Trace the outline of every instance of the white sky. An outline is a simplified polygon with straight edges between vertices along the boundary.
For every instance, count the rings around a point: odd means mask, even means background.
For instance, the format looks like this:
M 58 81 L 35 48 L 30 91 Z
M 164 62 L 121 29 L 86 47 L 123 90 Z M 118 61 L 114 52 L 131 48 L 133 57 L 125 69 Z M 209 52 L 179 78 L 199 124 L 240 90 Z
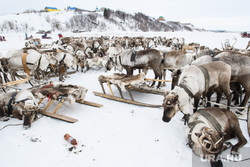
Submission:
M 208 29 L 230 30 L 235 31 L 250 31 L 250 0 L 211 0 L 207 1 L 201 0 L 153 0 L 149 1 L 145 0 L 78 0 L 0 0 L 0 14 L 15 13 L 22 12 L 28 9 L 32 9 L 39 10 L 44 9 L 45 6 L 56 7 L 62 10 L 68 6 L 77 7 L 90 10 L 93 10 L 97 7 L 107 7 L 114 10 L 121 10 L 127 12 L 141 12 L 147 15 L 157 18 L 162 15 L 165 19 L 171 21 L 175 21 L 186 22 L 194 24 L 196 27 Z

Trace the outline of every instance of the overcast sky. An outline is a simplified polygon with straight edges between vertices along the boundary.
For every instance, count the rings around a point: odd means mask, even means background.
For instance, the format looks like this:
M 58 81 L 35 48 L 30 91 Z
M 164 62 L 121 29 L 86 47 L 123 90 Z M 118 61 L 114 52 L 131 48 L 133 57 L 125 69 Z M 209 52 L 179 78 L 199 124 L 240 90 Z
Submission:
M 44 9 L 45 6 L 56 7 L 61 10 L 65 9 L 68 6 L 74 7 L 78 7 L 84 9 L 93 10 L 97 7 L 106 7 L 115 10 L 121 10 L 127 12 L 141 12 L 147 15 L 157 18 L 162 15 L 166 20 L 175 21 L 186 22 L 194 24 L 196 27 L 208 29 L 230 30 L 237 31 L 250 31 L 250 0 L 207 0 L 209 1 L 201 0 L 132 0 L 0 0 L 0 14 L 15 13 L 23 12 L 28 9 L 32 9 L 39 10 Z

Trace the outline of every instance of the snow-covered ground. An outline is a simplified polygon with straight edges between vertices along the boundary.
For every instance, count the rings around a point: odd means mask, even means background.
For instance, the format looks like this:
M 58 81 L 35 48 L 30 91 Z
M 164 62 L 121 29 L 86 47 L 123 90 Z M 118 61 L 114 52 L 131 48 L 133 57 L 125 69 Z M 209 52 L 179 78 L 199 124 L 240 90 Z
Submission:
M 33 166 L 38 167 L 84 167 L 147 167 L 167 167 L 165 166 L 191 167 L 193 154 L 190 148 L 186 144 L 185 132 L 186 128 L 181 119 L 183 115 L 179 112 L 168 124 L 162 121 L 163 108 L 150 108 L 137 106 L 114 101 L 95 96 L 91 91 L 96 91 L 101 92 L 101 88 L 97 79 L 99 75 L 105 75 L 110 74 L 115 71 L 105 73 L 103 69 L 97 70 L 91 70 L 85 73 L 76 73 L 71 75 L 65 82 L 66 83 L 84 86 L 89 89 L 85 100 L 103 104 L 103 108 L 97 108 L 77 103 L 70 107 L 67 102 L 56 113 L 79 119 L 78 122 L 72 124 L 59 120 L 44 116 L 33 123 L 31 128 L 26 130 L 21 126 L 8 126 L 0 131 L 0 167 L 29 167 Z M 184 37 L 187 43 L 196 42 L 211 48 L 221 48 L 221 44 L 228 38 L 232 44 L 234 42 L 233 37 L 237 38 L 236 48 L 244 49 L 249 39 L 241 38 L 239 34 L 233 33 L 187 32 L 144 33 L 126 32 L 106 32 L 102 33 L 96 32 L 79 34 L 63 33 L 64 36 L 100 36 L 111 35 L 120 36 L 124 35 L 133 36 L 160 36 L 169 38 L 172 37 Z M 7 42 L 0 42 L 0 52 L 4 57 L 10 49 L 16 49 L 24 47 L 24 34 L 0 34 L 6 36 Z M 163 96 L 134 92 L 134 98 L 138 101 L 154 104 L 162 104 Z M 68 133 L 75 138 L 80 143 L 72 151 L 68 150 L 73 146 L 63 139 L 64 133 Z M 240 121 L 241 127 L 244 135 L 249 142 L 244 148 L 250 147 L 246 121 Z M 12 118 L 6 122 L 0 122 L 0 128 L 10 124 L 20 124 L 22 121 Z M 53 40 L 42 40 L 42 43 L 50 43 L 58 39 L 57 34 L 60 32 L 55 32 L 47 36 L 53 36 Z M 55 108 L 58 102 L 54 102 L 47 110 L 51 111 Z M 239 163 L 228 163 L 224 166 L 239 166 Z M 153 78 L 153 72 L 150 71 L 146 78 Z M 28 35 L 41 38 L 41 35 L 33 33 Z M 170 90 L 170 84 L 161 89 Z M 57 82 L 59 78 L 52 78 L 52 82 Z M 202 163 L 202 166 L 210 166 L 210 163 Z M 118 94 L 118 90 L 114 88 L 114 93 Z M 235 144 L 238 140 L 230 140 Z M 170 79 L 170 72 L 167 79 Z M 41 104 L 42 109 L 45 106 Z

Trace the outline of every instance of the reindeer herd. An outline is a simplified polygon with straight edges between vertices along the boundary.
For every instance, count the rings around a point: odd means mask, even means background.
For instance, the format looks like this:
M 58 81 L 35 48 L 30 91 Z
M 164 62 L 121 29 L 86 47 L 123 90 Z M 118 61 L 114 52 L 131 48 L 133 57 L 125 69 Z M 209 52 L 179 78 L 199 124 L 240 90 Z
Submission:
M 194 43 L 186 44 L 184 38 L 169 38 L 155 37 L 151 38 L 143 37 L 127 37 L 129 36 L 117 37 L 102 36 L 100 37 L 67 37 L 61 38 L 49 45 L 42 45 L 40 39 L 32 39 L 25 43 L 25 47 L 21 49 L 10 50 L 5 57 L 1 56 L 0 61 L 0 80 L 1 84 L 14 80 L 21 77 L 20 72 L 25 72 L 26 74 L 39 80 L 48 80 L 52 72 L 59 75 L 59 82 L 64 80 L 68 70 L 72 68 L 77 71 L 86 72 L 91 68 L 95 67 L 99 69 L 103 67 L 107 70 L 114 68 L 122 72 L 124 68 L 128 75 L 132 75 L 135 69 L 143 70 L 146 75 L 147 70 L 153 70 L 156 79 L 160 80 L 156 88 L 161 89 L 161 79 L 165 77 L 166 70 L 172 71 L 172 90 L 164 95 L 163 106 L 164 110 L 162 120 L 165 122 L 169 122 L 179 110 L 185 114 L 184 118 L 188 125 L 187 136 L 189 140 L 189 145 L 197 155 L 214 154 L 217 156 L 224 150 L 231 145 L 227 143 L 225 146 L 225 141 L 235 136 L 239 139 L 239 143 L 233 146 L 231 152 L 236 155 L 239 148 L 246 144 L 246 140 L 241 131 L 237 117 L 229 110 L 232 103 L 245 108 L 249 100 L 250 92 L 250 52 L 248 49 L 250 42 L 247 45 L 246 49 L 237 49 L 227 41 L 223 46 L 223 50 L 202 46 L 198 43 Z M 11 111 L 11 108 L 18 108 L 17 104 L 12 105 L 11 100 L 15 93 L 9 93 L 7 99 L 2 97 L 0 106 L 1 113 L 8 112 L 8 114 L 20 119 L 20 113 L 17 114 Z M 213 108 L 210 103 L 212 94 L 216 93 L 217 97 L 216 102 L 219 103 L 224 93 L 227 101 L 226 109 Z M 199 105 L 201 97 L 206 104 L 204 109 Z M 217 162 L 211 161 L 212 166 L 217 165 L 222 165 L 221 162 Z M 29 111 L 23 106 L 14 111 L 27 110 L 26 113 Z M 11 106 L 7 111 L 3 109 L 5 105 Z M 33 98 L 32 93 L 28 95 Z M 33 105 L 35 109 L 37 105 Z M 151 88 L 155 83 L 153 82 Z M 192 105 L 192 98 L 194 101 Z

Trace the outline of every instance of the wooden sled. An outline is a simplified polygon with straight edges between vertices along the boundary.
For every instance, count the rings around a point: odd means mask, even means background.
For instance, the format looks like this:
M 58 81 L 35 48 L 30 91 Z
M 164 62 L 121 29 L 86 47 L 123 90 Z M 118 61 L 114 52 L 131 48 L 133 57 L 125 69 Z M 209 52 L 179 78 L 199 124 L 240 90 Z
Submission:
M 157 105 L 144 103 L 136 101 L 135 101 L 133 96 L 131 92 L 131 90 L 139 91 L 147 93 L 162 94 L 166 91 L 163 90 L 161 90 L 145 87 L 141 87 L 136 85 L 128 84 L 125 87 L 126 91 L 128 92 L 131 99 L 132 100 L 126 99 L 124 98 L 121 87 L 117 84 L 113 83 L 109 80 L 103 76 L 100 76 L 99 78 L 99 82 L 101 86 L 103 93 L 96 92 L 92 92 L 97 96 L 98 96 L 114 100 L 131 104 L 148 107 L 152 107 L 156 108 L 158 107 L 162 107 L 162 105 Z M 114 96 L 114 94 L 111 88 L 111 84 L 114 84 L 118 89 L 119 93 L 121 97 Z M 106 83 L 109 89 L 111 95 L 107 94 L 104 88 L 103 83 Z M 116 74 L 117 75 L 119 75 L 122 79 L 126 79 L 126 75 L 124 74 Z M 137 77 L 139 75 L 138 73 Z M 131 75 L 130 77 L 132 77 Z M 146 80 L 145 78 L 144 80 Z M 115 73 L 114 75 L 115 76 Z
M 15 87 L 15 85 L 19 85 L 18 84 L 26 82 L 30 82 L 30 78 L 28 77 L 26 78 L 14 81 L 9 82 L 4 84 L 1 84 L 1 87 L 4 92 L 6 92 L 5 87 L 7 87 L 20 90 L 20 88 Z
M 53 112 L 48 112 L 46 111 L 53 102 L 54 101 L 52 98 L 43 110 L 40 110 L 40 113 L 47 116 L 57 119 L 65 121 L 70 123 L 74 123 L 78 121 L 78 119 L 73 118 L 63 115 L 55 113 L 58 111 L 58 110 L 66 100 L 64 98 L 60 98 L 60 99 L 59 103 L 60 102 L 54 110 Z M 89 105 L 95 107 L 102 107 L 103 105 L 97 103 L 86 101 L 80 102 L 82 101 L 75 101 L 78 103 Z M 47 97 L 43 97 L 45 98 L 40 99 L 39 104 L 43 102 L 42 101 Z

